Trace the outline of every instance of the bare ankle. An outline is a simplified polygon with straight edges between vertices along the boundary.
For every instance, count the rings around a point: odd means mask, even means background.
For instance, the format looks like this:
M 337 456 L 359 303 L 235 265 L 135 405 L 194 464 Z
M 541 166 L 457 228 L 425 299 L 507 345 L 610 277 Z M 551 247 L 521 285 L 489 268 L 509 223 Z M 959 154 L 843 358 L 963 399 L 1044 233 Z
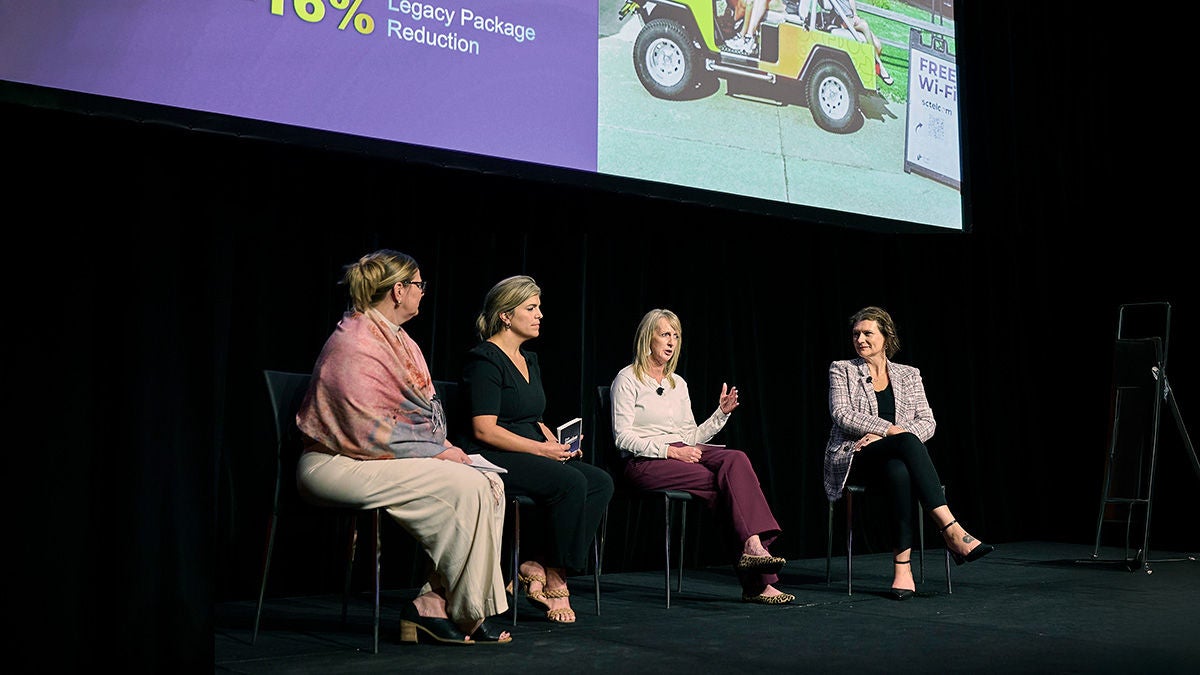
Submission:
M 531 560 L 529 561 L 522 562 L 519 567 L 519 572 L 524 575 L 529 576 L 545 576 L 546 571 L 540 563 Z
M 545 574 L 547 588 L 561 588 L 567 586 L 566 579 L 565 569 L 561 568 L 545 567 Z

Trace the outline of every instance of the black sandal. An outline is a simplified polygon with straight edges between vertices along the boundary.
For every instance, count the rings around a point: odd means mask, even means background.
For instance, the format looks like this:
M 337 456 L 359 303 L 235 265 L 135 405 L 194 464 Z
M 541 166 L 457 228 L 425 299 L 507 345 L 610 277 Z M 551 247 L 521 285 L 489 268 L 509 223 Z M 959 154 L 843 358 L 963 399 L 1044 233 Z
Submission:
M 505 629 L 499 628 L 493 625 L 486 619 L 475 630 L 470 636 L 472 641 L 481 644 L 507 644 L 512 642 L 512 637 L 511 633 L 506 637 L 502 637 Z
M 476 643 L 466 639 L 466 635 L 448 618 L 425 617 L 420 615 L 415 605 L 407 602 L 401 614 L 400 629 L 400 642 L 405 643 L 418 643 L 422 634 L 441 644 L 462 645 L 471 645 Z

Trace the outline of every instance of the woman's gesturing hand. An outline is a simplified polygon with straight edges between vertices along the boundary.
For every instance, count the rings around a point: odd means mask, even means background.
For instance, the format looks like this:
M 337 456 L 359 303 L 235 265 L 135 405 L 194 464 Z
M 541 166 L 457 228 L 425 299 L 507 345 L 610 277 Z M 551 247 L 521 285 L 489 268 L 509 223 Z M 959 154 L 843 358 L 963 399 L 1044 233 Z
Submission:
M 719 407 L 722 412 L 729 415 L 739 405 L 737 389 L 736 386 L 727 388 L 727 383 L 722 383 L 722 391 L 719 400 Z

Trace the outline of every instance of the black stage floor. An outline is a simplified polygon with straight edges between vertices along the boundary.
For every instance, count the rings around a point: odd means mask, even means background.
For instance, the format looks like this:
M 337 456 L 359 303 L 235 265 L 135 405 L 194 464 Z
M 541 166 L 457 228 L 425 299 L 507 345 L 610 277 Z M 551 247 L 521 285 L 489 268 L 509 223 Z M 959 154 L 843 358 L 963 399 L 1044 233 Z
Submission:
M 1122 550 L 1101 549 L 1100 559 L 1093 561 L 1091 545 L 1024 542 L 1000 544 L 990 557 L 952 569 L 952 593 L 947 593 L 942 549 L 926 552 L 926 577 L 917 597 L 900 603 L 885 595 L 891 579 L 888 554 L 855 555 L 853 596 L 846 593 L 845 556 L 833 558 L 833 582 L 827 586 L 825 558 L 793 560 L 784 569 L 779 587 L 798 596 L 791 606 L 760 606 L 741 603 L 732 568 L 685 569 L 682 593 L 672 593 L 670 608 L 665 607 L 662 571 L 604 574 L 601 579 L 601 615 L 596 617 L 591 575 L 574 577 L 569 581 L 578 621 L 572 625 L 551 624 L 522 597 L 514 641 L 508 645 L 448 646 L 398 643 L 399 610 L 416 589 L 385 591 L 379 654 L 371 654 L 370 606 L 366 595 L 353 598 L 349 623 L 340 623 L 341 596 L 267 599 L 257 644 L 250 645 L 254 601 L 219 604 L 215 611 L 215 673 L 363 673 L 464 672 L 562 675 L 577 672 L 673 672 L 694 675 L 741 672 L 898 672 L 1149 673 L 1200 672 L 1200 563 L 1190 554 L 1151 553 L 1150 574 L 1122 563 Z

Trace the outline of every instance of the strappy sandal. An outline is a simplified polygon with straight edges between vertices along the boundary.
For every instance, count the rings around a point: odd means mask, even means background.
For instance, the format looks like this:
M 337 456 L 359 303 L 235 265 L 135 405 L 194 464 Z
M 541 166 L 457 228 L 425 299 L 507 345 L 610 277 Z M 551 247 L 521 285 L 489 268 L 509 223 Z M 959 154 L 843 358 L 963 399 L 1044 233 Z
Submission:
M 543 610 L 550 610 L 549 604 L 546 600 L 547 595 L 544 591 L 546 580 L 545 576 L 536 574 L 532 575 L 527 575 L 518 573 L 518 578 L 525 587 L 526 591 L 525 596 L 531 603 L 536 605 Z M 534 591 L 530 585 L 534 583 L 539 583 L 542 587 Z
M 569 607 L 564 608 L 548 609 L 546 616 L 551 622 L 560 623 L 574 623 L 576 617 L 573 609 Z M 547 589 L 541 594 L 545 598 L 551 598 L 556 599 L 569 597 L 569 589 L 566 587 L 555 589 Z

